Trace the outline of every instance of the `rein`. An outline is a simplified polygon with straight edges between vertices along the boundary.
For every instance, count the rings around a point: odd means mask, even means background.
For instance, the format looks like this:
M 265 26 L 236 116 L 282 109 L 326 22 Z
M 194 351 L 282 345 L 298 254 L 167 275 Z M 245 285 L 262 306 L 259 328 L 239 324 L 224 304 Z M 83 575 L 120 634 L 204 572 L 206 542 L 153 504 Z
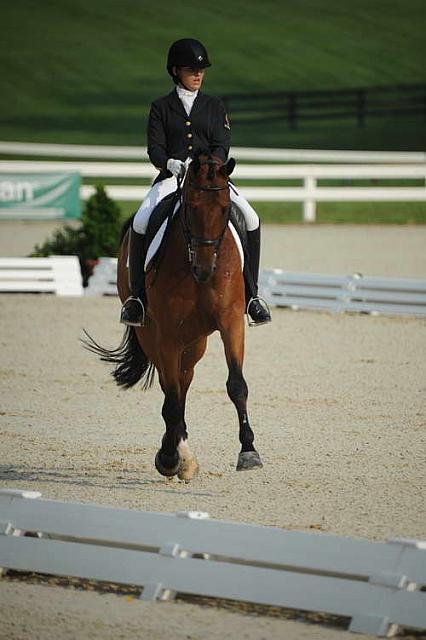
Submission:
M 184 235 L 188 250 L 189 263 L 192 264 L 194 259 L 197 247 L 204 246 L 211 246 L 215 248 L 213 262 L 213 266 L 215 266 L 219 249 L 228 225 L 230 213 L 230 206 L 228 209 L 224 226 L 220 234 L 215 238 L 205 238 L 192 235 L 187 220 L 186 211 L 187 209 L 186 194 L 189 188 L 200 191 L 209 192 L 218 192 L 229 188 L 228 182 L 225 186 L 213 185 L 200 185 L 196 183 L 188 183 L 185 187 L 185 192 L 181 187 L 180 181 L 178 187 L 182 194 L 183 215 L 181 217 L 182 230 Z M 213 179 L 215 174 L 213 167 L 219 163 L 212 159 L 210 159 L 199 164 L 205 164 L 209 165 L 209 179 Z

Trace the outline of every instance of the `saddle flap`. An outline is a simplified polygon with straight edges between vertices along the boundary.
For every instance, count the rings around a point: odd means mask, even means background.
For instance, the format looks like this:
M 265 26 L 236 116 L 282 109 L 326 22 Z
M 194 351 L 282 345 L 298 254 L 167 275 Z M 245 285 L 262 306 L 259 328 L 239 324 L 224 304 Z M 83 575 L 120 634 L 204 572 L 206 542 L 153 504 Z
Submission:
M 175 205 L 179 198 L 179 193 L 175 191 L 163 198 L 155 207 L 150 215 L 145 237 L 145 246 L 148 248 L 165 220 L 172 216 L 174 211 Z
M 149 221 L 146 236 L 146 248 L 145 271 L 148 271 L 153 265 L 154 258 L 158 258 L 161 254 L 160 250 L 164 245 L 167 236 L 166 232 L 169 220 L 180 212 L 181 204 L 177 197 L 177 191 L 165 197 L 154 209 Z M 247 230 L 245 220 L 242 213 L 235 203 L 231 203 L 230 220 L 230 227 L 240 253 L 242 269 L 247 262 L 244 257 L 247 256 Z

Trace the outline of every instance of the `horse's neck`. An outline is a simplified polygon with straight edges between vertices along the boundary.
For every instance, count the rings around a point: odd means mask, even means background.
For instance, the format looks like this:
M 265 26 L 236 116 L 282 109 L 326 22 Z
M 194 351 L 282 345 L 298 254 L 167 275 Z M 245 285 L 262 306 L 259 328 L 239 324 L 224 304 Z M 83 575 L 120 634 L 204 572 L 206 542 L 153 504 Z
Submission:
M 182 215 L 182 211 L 173 219 L 165 252 L 165 257 L 168 258 L 169 267 L 172 273 L 178 270 L 180 271 L 186 267 L 189 271 L 190 266 L 188 259 L 188 248 L 183 233 L 181 223 L 179 216 Z

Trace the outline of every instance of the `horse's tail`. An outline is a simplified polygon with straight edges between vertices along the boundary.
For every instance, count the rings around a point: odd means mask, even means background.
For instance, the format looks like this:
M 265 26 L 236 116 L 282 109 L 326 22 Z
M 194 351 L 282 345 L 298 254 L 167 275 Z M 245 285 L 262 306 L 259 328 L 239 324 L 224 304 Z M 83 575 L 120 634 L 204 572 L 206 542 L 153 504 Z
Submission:
M 155 371 L 155 366 L 148 358 L 142 348 L 137 338 L 136 332 L 134 327 L 127 327 L 124 334 L 120 345 L 115 349 L 110 350 L 100 345 L 83 329 L 86 338 L 82 338 L 81 340 L 85 348 L 99 356 L 103 361 L 115 364 L 116 366 L 112 374 L 118 385 L 128 389 L 141 381 L 143 390 L 149 389 L 153 383 Z

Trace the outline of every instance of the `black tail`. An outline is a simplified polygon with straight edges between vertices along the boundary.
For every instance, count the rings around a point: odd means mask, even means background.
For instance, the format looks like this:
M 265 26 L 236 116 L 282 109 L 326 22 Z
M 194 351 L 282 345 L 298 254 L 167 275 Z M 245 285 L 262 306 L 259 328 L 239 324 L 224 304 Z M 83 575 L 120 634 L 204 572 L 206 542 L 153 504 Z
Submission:
M 152 386 L 155 372 L 155 365 L 149 361 L 138 341 L 134 327 L 127 327 L 120 345 L 115 349 L 109 350 L 101 346 L 83 329 L 86 338 L 80 340 L 85 348 L 99 356 L 103 361 L 115 364 L 116 366 L 112 374 L 118 385 L 128 389 L 141 381 L 143 390 L 147 390 Z

